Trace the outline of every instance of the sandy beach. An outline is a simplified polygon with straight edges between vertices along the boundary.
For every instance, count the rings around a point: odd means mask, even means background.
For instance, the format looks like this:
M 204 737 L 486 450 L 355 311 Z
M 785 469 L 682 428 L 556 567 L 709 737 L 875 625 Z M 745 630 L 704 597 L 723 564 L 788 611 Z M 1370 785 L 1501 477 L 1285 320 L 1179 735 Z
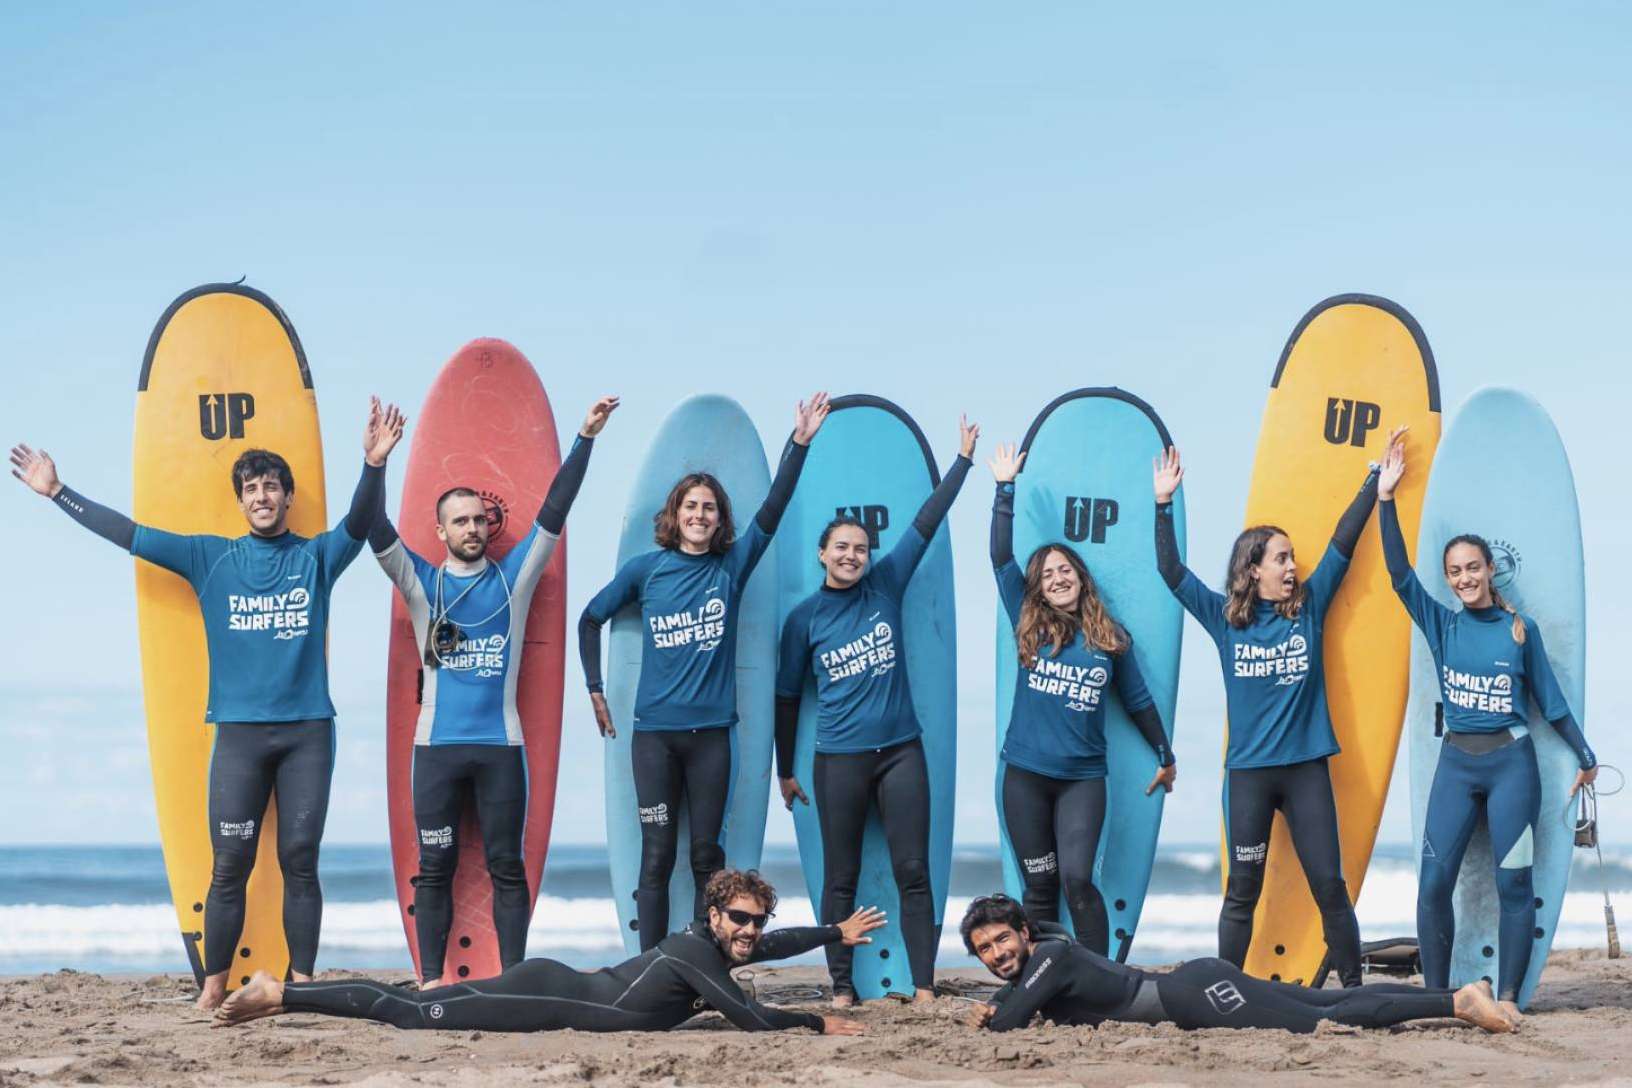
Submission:
M 219 1031 L 190 1006 L 191 981 L 178 976 L 106 977 L 69 971 L 0 981 L 0 1086 L 59 1084 L 515 1085 L 529 1084 L 756 1085 L 867 1084 L 1048 1085 L 1328 1083 L 1403 1078 L 1570 1084 L 1632 1082 L 1618 1044 L 1632 1037 L 1632 960 L 1608 961 L 1599 952 L 1570 951 L 1554 954 L 1532 1011 L 1519 1035 L 1493 1037 L 1448 1020 L 1373 1032 L 1330 1025 L 1311 1037 L 1264 1030 L 1182 1032 L 1171 1026 L 1111 1025 L 1098 1029 L 1039 1026 L 997 1037 L 962 1025 L 969 1002 L 946 996 L 925 1010 L 885 1002 L 859 1011 L 869 1030 L 863 1038 L 823 1038 L 800 1032 L 748 1035 L 707 1013 L 676 1032 L 597 1035 L 569 1031 L 528 1035 L 400 1030 L 358 1021 L 295 1014 Z M 804 968 L 755 969 L 751 983 L 763 1000 L 794 1004 L 813 997 L 825 973 Z M 941 974 L 946 987 L 978 992 L 991 982 L 971 971 Z

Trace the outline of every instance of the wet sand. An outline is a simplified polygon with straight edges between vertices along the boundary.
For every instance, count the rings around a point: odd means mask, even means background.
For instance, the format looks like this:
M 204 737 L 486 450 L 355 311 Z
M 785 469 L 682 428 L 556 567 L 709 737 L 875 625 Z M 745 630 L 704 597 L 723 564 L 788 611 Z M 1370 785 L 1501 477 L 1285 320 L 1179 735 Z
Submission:
M 1042 1026 L 998 1036 L 963 1026 L 969 1002 L 945 996 L 923 1010 L 893 1003 L 865 1006 L 856 1014 L 869 1028 L 865 1038 L 821 1037 L 801 1032 L 748 1035 L 709 1012 L 676 1032 L 597 1035 L 569 1031 L 528 1035 L 400 1030 L 365 1022 L 306 1015 L 281 1016 L 230 1029 L 215 1029 L 191 1007 L 192 982 L 179 976 L 105 977 L 73 972 L 0 980 L 0 1086 L 64 1084 L 464 1086 L 557 1085 L 933 1085 L 1168 1084 L 1355 1083 L 1407 1078 L 1438 1083 L 1603 1083 L 1632 1078 L 1632 959 L 1604 960 L 1600 951 L 1555 952 L 1530 1016 L 1516 1036 L 1492 1036 L 1448 1020 L 1368 1032 L 1329 1024 L 1310 1037 L 1266 1030 L 1183 1032 L 1169 1025 L 1108 1025 L 1099 1029 Z M 818 968 L 760 968 L 751 983 L 764 1001 L 801 1006 L 826 977 Z M 978 992 L 992 981 L 970 971 L 942 972 L 942 984 Z M 325 978 L 364 972 L 330 971 Z M 828 1012 L 825 1002 L 802 1006 Z M 375 976 L 400 980 L 401 971 Z

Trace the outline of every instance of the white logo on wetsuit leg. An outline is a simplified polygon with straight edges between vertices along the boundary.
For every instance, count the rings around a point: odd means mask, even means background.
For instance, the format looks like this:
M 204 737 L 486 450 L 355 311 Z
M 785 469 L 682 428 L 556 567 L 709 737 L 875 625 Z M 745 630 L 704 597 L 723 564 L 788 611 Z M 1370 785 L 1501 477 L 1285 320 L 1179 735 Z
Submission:
M 864 674 L 879 676 L 893 669 L 897 659 L 897 648 L 894 642 L 892 627 L 886 622 L 878 621 L 870 632 L 833 650 L 824 652 L 819 657 L 822 667 L 828 671 L 829 679 L 834 682 Z
M 1042 856 L 1022 859 L 1022 865 L 1026 873 L 1034 875 L 1052 873 L 1057 870 L 1057 857 L 1055 851 Z
M 639 819 L 641 823 L 652 824 L 659 826 L 667 826 L 669 822 L 669 810 L 666 803 L 660 803 L 654 806 L 638 808 Z
M 695 644 L 697 653 L 714 650 L 723 639 L 727 611 L 725 601 L 719 597 L 711 597 L 698 612 L 689 610 L 651 617 L 648 622 L 654 647 L 661 649 L 674 648 Z
M 427 828 L 420 828 L 420 841 L 422 846 L 429 847 L 448 848 L 453 847 L 454 831 L 451 825 L 439 829 Z
M 251 819 L 238 823 L 222 821 L 218 824 L 218 836 L 225 838 L 233 838 L 250 839 L 255 836 L 256 822 Z
M 429 1014 L 430 1018 L 438 1020 L 442 1018 L 444 1014 L 444 1008 L 442 1004 L 438 1003 L 431 1006 L 429 1010 Z
M 1212 1005 L 1220 1014 L 1229 1015 L 1241 1008 L 1245 1003 L 1245 999 L 1233 982 L 1225 980 L 1213 984 L 1205 989 L 1204 993 Z
M 228 629 L 232 631 L 254 632 L 276 630 L 275 638 L 281 640 L 303 637 L 309 633 L 310 624 L 309 609 L 312 597 L 305 587 L 296 587 L 285 593 L 251 595 L 229 594 L 227 600 L 229 615 Z
M 1267 855 L 1267 841 L 1255 845 L 1243 846 L 1238 845 L 1234 847 L 1233 856 L 1235 861 L 1245 863 L 1255 864 L 1264 862 Z
M 1460 708 L 1498 714 L 1513 714 L 1513 679 L 1507 672 L 1494 675 L 1463 672 L 1442 667 L 1442 684 L 1445 701 Z
M 1307 641 L 1302 633 L 1294 633 L 1287 639 L 1271 647 L 1248 643 L 1237 643 L 1233 650 L 1233 675 L 1239 678 L 1266 678 L 1274 675 L 1276 686 L 1287 685 L 1299 682 L 1307 675 L 1310 665 Z

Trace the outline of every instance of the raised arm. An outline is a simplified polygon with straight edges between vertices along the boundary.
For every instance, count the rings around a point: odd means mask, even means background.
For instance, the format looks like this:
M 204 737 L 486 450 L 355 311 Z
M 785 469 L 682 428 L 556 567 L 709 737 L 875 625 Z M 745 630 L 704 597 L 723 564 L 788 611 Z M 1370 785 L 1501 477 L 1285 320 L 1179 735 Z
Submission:
M 1424 588 L 1411 567 L 1394 500 L 1395 489 L 1406 471 L 1404 428 L 1400 428 L 1393 436 L 1377 479 L 1378 521 L 1383 553 L 1394 590 L 1417 625 L 1429 639 L 1436 653 L 1445 629 L 1453 614 L 1451 610 L 1433 598 Z
M 33 449 L 25 444 L 19 444 L 11 449 L 12 475 L 38 494 L 50 500 L 81 525 L 128 552 L 132 547 L 137 525 L 126 516 L 94 502 L 65 486 L 58 478 L 54 461 L 46 451 Z
M 891 549 L 873 568 L 872 576 L 876 584 L 899 596 L 905 593 L 907 585 L 958 494 L 972 465 L 972 457 L 979 434 L 979 426 L 960 416 L 960 453 L 915 515 L 912 524 L 912 532 L 904 533 Z
M 537 523 L 547 533 L 558 537 L 563 531 L 566 519 L 586 472 L 594 439 L 604 427 L 620 402 L 618 396 L 602 396 L 590 408 L 567 457 L 562 463 L 537 515 Z
M 1184 472 L 1178 449 L 1169 447 L 1153 461 L 1153 485 L 1156 507 L 1155 530 L 1155 545 L 1158 571 L 1170 590 L 1176 591 L 1188 572 L 1179 556 L 1173 520 L 1172 500 L 1182 481 Z
M 383 405 L 378 397 L 371 397 L 369 414 L 363 438 L 365 463 L 349 509 L 343 523 L 345 534 L 355 541 L 367 540 L 375 522 L 384 518 L 385 467 L 390 454 L 404 433 L 406 418 L 395 404 Z
M 803 468 L 810 443 L 829 414 L 830 408 L 827 393 L 819 391 L 807 401 L 799 401 L 796 407 L 795 424 L 790 444 L 785 452 L 769 490 L 754 519 L 760 530 L 768 537 L 774 535 L 794 491 Z
M 989 551 L 994 570 L 1000 569 L 1006 564 L 1013 561 L 1013 531 L 1015 479 L 1025 460 L 1025 452 L 1016 453 L 1016 445 L 999 443 L 995 449 L 993 457 L 988 461 L 996 483 L 990 531 Z

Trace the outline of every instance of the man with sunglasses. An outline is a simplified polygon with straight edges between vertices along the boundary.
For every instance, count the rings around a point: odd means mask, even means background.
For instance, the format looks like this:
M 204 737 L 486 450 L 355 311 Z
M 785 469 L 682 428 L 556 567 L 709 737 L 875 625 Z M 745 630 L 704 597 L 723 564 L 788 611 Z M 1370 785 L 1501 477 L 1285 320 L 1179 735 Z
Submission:
M 1418 1019 L 1456 1018 L 1497 1034 L 1514 1030 L 1497 1005 L 1486 981 L 1454 990 L 1378 983 L 1347 989 L 1316 989 L 1252 978 L 1228 962 L 1214 958 L 1189 961 L 1164 974 L 1142 971 L 1093 953 L 1056 925 L 1030 922 L 1020 902 L 1004 895 L 978 897 L 969 906 L 960 928 L 967 950 L 1006 983 L 987 1004 L 977 1006 L 967 1022 L 973 1027 L 1005 1032 L 1028 1026 L 1037 1014 L 1056 1024 L 1096 1025 L 1109 1020 L 1149 1023 L 1172 1022 L 1181 1028 L 1277 1028 L 1296 1033 L 1312 1033 L 1323 1019 L 1364 1028 L 1379 1028 Z
M 745 996 L 730 975 L 732 969 L 746 964 L 791 957 L 839 940 L 848 945 L 871 943 L 866 934 L 887 922 L 883 912 L 863 907 L 839 925 L 764 931 L 776 903 L 776 892 L 757 872 L 726 869 L 715 873 L 704 890 L 708 916 L 667 937 L 651 949 L 618 965 L 587 974 L 550 959 L 529 959 L 491 979 L 417 991 L 366 980 L 284 983 L 261 971 L 217 1011 L 216 1026 L 227 1026 L 288 1012 L 307 1012 L 373 1020 L 402 1028 L 531 1032 L 569 1028 L 586 1031 L 664 1031 L 678 1026 L 709 1006 L 745 1031 L 762 1031 L 804 1028 L 830 1035 L 861 1035 L 862 1025 L 852 1020 L 764 1006 Z

